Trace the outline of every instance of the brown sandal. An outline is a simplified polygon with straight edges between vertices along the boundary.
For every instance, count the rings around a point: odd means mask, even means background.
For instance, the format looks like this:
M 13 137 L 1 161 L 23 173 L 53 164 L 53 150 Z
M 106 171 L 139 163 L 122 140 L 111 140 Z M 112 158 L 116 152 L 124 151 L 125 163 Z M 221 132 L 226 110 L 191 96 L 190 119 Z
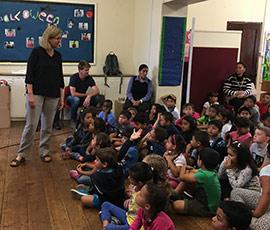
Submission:
M 25 163 L 25 158 L 23 157 L 19 160 L 16 159 L 16 158 L 11 161 L 10 164 L 11 167 L 17 167 L 22 164 Z
M 43 155 L 45 156 L 41 156 L 41 160 L 46 163 L 48 163 L 52 161 L 52 159 L 50 155 Z

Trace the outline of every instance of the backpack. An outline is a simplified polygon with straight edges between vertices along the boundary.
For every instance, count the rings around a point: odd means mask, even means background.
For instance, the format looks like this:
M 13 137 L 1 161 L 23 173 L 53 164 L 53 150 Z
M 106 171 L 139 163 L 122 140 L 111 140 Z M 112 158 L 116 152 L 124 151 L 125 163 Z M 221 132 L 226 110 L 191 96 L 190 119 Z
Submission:
M 108 76 L 119 75 L 123 74 L 122 73 L 119 69 L 119 65 L 117 56 L 112 52 L 110 52 L 106 57 L 105 64 L 103 68 L 104 74 Z

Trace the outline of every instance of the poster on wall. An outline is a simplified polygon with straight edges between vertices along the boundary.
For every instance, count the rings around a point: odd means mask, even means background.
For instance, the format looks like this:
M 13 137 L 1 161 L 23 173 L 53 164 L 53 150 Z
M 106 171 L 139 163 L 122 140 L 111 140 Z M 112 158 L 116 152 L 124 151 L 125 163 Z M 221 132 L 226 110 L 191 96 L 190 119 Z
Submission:
M 96 33 L 95 29 L 96 17 L 96 4 L 59 3 L 30 1 L 13 1 L 1 1 L 0 14 L 0 62 L 26 62 L 33 48 L 39 45 L 39 41 L 43 32 L 49 24 L 53 24 L 57 26 L 63 31 L 61 45 L 58 49 L 62 56 L 64 62 L 77 62 L 83 59 L 88 61 L 93 64 L 95 63 L 95 47 Z
M 185 45 L 184 58 L 184 62 L 189 62 L 189 52 L 190 48 L 191 36 L 192 31 L 190 30 L 186 32 L 186 38 Z
M 185 43 L 186 33 L 186 18 L 182 17 L 163 17 L 162 29 L 161 42 L 160 52 L 159 73 L 159 86 L 176 86 L 181 84 L 184 62 Z
M 270 32 L 267 32 L 265 36 L 265 45 L 264 58 L 263 69 L 263 73 L 262 77 L 264 81 L 270 81 Z

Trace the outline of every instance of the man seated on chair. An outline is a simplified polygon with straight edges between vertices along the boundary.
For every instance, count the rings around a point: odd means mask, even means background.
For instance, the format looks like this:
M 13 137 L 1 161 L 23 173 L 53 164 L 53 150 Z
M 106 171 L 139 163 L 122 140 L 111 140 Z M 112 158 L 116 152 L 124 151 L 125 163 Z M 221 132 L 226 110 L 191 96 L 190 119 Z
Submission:
M 81 60 L 78 65 L 78 73 L 73 74 L 70 78 L 69 86 L 70 90 L 70 94 L 67 98 L 67 104 L 70 105 L 71 109 L 71 116 L 72 122 L 76 123 L 77 119 L 77 113 L 78 107 L 82 106 L 87 107 L 92 106 L 96 106 L 97 102 L 97 95 L 99 95 L 100 91 L 96 84 L 94 80 L 89 74 L 90 65 L 87 61 L 83 60 Z M 88 90 L 90 86 L 91 90 Z

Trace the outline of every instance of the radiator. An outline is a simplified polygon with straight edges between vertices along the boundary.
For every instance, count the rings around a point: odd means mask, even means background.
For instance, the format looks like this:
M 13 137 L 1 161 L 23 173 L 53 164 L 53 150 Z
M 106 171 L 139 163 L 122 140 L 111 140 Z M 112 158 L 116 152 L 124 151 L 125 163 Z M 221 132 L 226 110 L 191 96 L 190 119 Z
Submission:
M 0 79 L 5 79 L 10 84 L 11 88 L 11 119 L 15 121 L 16 120 L 24 120 L 25 118 L 25 82 L 24 84 L 25 77 L 23 76 L 0 76 Z M 105 85 L 105 78 L 103 77 L 97 77 L 94 79 L 99 89 L 101 94 L 104 94 L 107 99 L 112 99 L 113 103 L 119 98 L 123 98 L 125 97 L 126 89 L 128 82 L 129 78 L 123 78 L 123 80 L 121 88 L 121 93 L 119 92 L 120 82 L 120 77 L 108 77 L 107 82 L 108 86 Z M 68 85 L 69 81 L 69 77 L 65 77 L 65 85 Z

